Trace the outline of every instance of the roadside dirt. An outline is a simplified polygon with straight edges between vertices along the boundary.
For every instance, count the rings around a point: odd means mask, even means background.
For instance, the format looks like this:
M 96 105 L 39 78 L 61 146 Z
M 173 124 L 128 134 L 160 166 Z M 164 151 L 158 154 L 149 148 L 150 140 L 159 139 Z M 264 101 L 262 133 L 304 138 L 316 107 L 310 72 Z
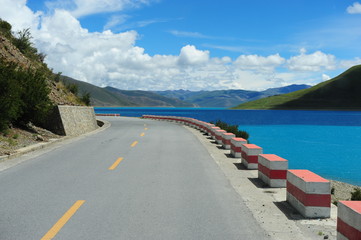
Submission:
M 49 142 L 50 139 L 57 139 L 62 137 L 51 132 L 45 129 L 34 126 L 30 124 L 27 130 L 19 128 L 11 128 L 7 130 L 0 134 L 0 156 L 9 155 L 14 154 L 18 149 L 26 147 L 37 143 L 44 142 Z

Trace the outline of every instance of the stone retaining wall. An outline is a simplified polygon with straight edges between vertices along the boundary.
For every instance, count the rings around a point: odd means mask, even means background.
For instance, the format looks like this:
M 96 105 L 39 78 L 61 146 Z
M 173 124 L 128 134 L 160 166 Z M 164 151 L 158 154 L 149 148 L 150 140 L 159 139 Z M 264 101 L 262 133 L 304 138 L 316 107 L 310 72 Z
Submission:
M 98 127 L 93 107 L 73 106 L 68 106 L 63 105 L 55 107 L 55 108 L 51 118 L 49 120 L 48 124 L 48 128 L 54 132 L 61 135 L 72 136 L 80 135 L 97 129 Z

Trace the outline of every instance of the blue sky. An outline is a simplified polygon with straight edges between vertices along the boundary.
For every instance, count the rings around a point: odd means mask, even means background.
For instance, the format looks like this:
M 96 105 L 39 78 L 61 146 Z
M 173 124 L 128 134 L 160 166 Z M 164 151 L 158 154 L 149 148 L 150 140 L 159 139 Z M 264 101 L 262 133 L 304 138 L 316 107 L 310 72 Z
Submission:
M 324 0 L 263 0 L 253 1 L 233 0 L 197 1 L 181 0 L 47 0 L 0 0 L 0 17 L 10 22 L 15 30 L 30 28 L 34 37 L 34 42 L 38 49 L 47 54 L 46 62 L 56 72 L 60 71 L 71 77 L 101 86 L 109 85 L 123 89 L 165 90 L 172 89 L 206 90 L 219 89 L 252 89 L 256 90 L 293 84 L 315 84 L 335 76 L 353 65 L 361 64 L 361 49 L 359 45 L 361 38 L 361 3 L 356 1 Z

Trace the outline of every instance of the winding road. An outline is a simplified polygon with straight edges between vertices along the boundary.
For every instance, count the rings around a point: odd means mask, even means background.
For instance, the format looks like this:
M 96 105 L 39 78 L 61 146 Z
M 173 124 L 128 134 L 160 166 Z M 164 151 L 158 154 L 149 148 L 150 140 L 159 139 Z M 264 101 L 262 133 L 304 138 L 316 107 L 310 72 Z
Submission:
M 47 150 L 35 156 L 22 156 L 29 159 L 13 167 L 0 171 L 0 240 L 61 239 L 69 240 L 134 239 L 246 239 L 269 239 L 254 218 L 207 150 L 187 128 L 178 124 L 132 118 L 110 117 L 102 117 L 112 124 L 105 130 Z

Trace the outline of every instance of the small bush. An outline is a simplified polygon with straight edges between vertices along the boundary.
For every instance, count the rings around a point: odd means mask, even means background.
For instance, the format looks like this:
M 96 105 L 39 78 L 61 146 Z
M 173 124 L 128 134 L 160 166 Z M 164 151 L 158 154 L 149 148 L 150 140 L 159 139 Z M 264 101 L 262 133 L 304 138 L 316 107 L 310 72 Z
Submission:
M 11 33 L 12 28 L 11 24 L 10 24 L 6 21 L 5 21 L 0 18 L 0 33 L 2 33 L 6 38 L 10 39 L 12 36 L 12 31 Z
M 217 120 L 215 123 L 211 122 L 212 123 L 216 126 L 230 133 L 236 134 L 234 135 L 237 137 L 243 138 L 247 140 L 248 140 L 250 136 L 246 131 L 240 130 L 238 125 L 230 125 L 227 123 L 220 120 Z
M 361 201 L 361 189 L 359 188 L 355 188 L 353 192 L 351 192 L 351 200 L 354 201 Z
M 80 98 L 83 103 L 87 106 L 90 106 L 91 104 L 91 97 L 89 92 L 85 92 L 87 93 L 84 93 L 82 97 Z
M 48 96 L 50 91 L 47 86 L 46 79 L 46 74 L 44 70 L 23 70 L 15 64 L 9 64 L 0 60 L 0 130 L 6 129 L 10 123 L 14 123 L 25 124 L 30 121 L 36 123 L 41 123 L 45 118 L 52 107 L 52 104 Z
M 75 84 L 66 84 L 66 88 L 75 95 L 79 94 L 78 93 L 78 86 Z

